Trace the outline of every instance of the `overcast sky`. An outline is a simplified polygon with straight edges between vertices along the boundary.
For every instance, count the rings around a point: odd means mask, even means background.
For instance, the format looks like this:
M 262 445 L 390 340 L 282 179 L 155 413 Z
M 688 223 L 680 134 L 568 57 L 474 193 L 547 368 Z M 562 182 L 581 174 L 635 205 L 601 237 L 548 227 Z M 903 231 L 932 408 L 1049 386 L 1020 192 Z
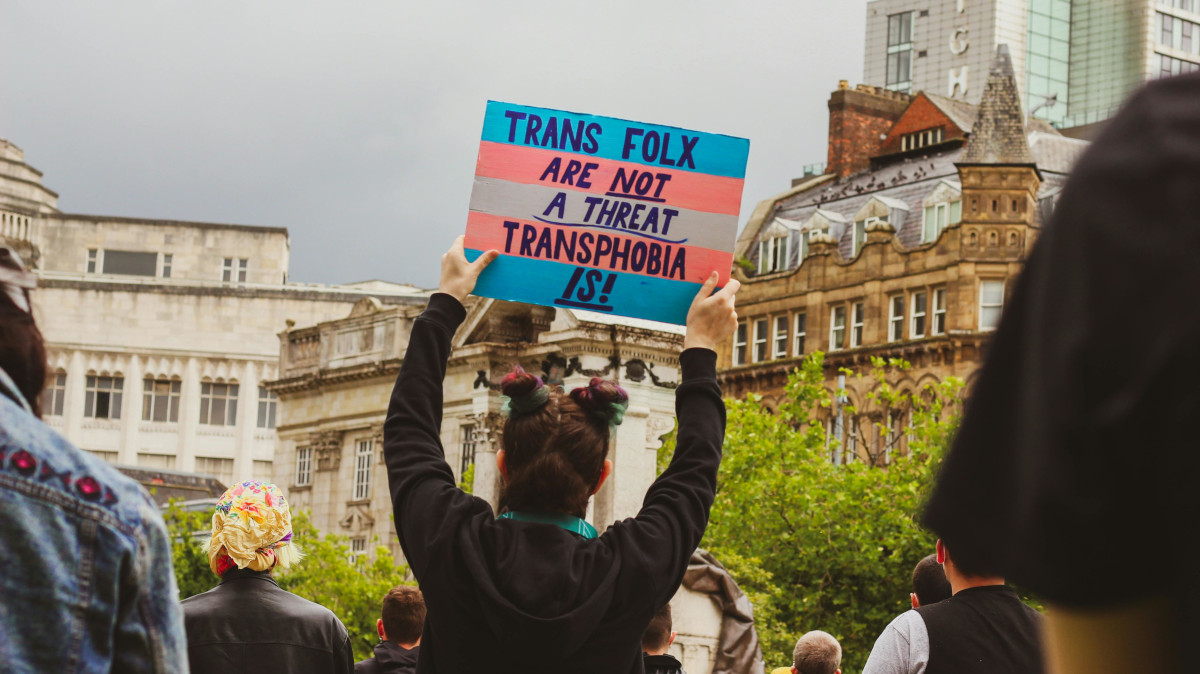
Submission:
M 440 254 L 464 227 L 486 99 L 638 120 L 751 138 L 751 150 L 741 212 L 742 225 L 758 201 L 786 189 L 805 164 L 826 160 L 827 98 L 840 79 L 860 81 L 866 0 L 689 0 L 685 2 L 448 2 L 314 1 L 0 0 L 0 135 L 22 147 L 66 212 L 288 227 L 291 238 L 291 280 L 336 284 L 374 278 L 434 286 Z

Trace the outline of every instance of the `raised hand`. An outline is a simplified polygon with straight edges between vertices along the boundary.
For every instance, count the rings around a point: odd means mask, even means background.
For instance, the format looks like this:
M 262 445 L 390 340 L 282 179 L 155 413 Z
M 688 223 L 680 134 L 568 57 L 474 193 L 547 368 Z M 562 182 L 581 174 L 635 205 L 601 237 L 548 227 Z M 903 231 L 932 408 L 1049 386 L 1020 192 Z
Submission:
M 496 250 L 490 250 L 485 252 L 473 262 L 468 262 L 465 256 L 464 247 L 464 236 L 460 235 L 455 240 L 452 246 L 442 257 L 439 291 L 450 295 L 462 302 L 473 290 L 480 274 L 500 253 Z
M 739 281 L 732 279 L 719 291 L 714 294 L 713 291 L 719 279 L 718 273 L 714 271 L 697 294 L 688 312 L 684 342 L 684 349 L 696 347 L 716 350 L 716 345 L 730 336 L 737 327 L 737 314 L 735 310 L 735 296 L 740 286 Z

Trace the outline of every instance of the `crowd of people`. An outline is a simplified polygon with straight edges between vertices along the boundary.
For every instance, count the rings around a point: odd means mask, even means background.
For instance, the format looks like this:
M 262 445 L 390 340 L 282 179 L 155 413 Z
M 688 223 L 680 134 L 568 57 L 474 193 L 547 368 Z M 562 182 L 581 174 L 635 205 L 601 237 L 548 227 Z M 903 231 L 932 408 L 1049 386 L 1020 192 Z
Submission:
M 283 493 L 268 482 L 244 482 L 229 489 L 215 506 L 208 552 L 217 587 L 179 603 L 163 519 L 143 489 L 99 459 L 71 445 L 40 421 L 39 395 L 47 379 L 45 345 L 34 321 L 30 291 L 37 281 L 12 250 L 0 247 L 0 560 L 0 651 L 5 671 L 231 672 L 253 666 L 292 672 L 682 672 L 669 651 L 674 638 L 669 603 L 706 528 L 721 458 L 726 413 L 716 375 L 716 347 L 736 330 L 736 279 L 718 290 L 716 271 L 702 285 L 689 310 L 676 392 L 677 448 L 669 465 L 647 491 L 641 512 L 598 533 L 584 518 L 589 500 L 613 470 L 606 451 L 629 402 L 625 390 L 599 378 L 567 393 L 518 368 L 501 382 L 506 414 L 497 464 L 504 485 L 498 518 L 491 505 L 458 489 L 441 444 L 442 385 L 453 335 L 467 315 L 463 303 L 496 250 L 468 261 L 461 236 L 443 258 L 439 288 L 414 324 L 384 425 L 384 454 L 400 543 L 421 590 L 398 586 L 383 599 L 374 657 L 355 666 L 348 631 L 331 611 L 280 589 L 272 574 L 302 560 Z M 1187 300 L 1200 278 L 1194 259 L 1200 196 L 1200 74 L 1162 80 L 1139 93 L 1083 156 L 1009 301 L 962 425 L 921 521 L 942 538 L 913 572 L 912 608 L 883 627 L 866 662 L 865 673 L 1181 671 L 1187 660 L 1181 646 L 1195 630 L 1199 594 L 1192 570 L 1196 453 L 1190 451 L 1200 322 Z M 816 629 L 799 637 L 789 672 L 837 674 L 844 654 L 834 636 Z M 1140 307 L 1159 324 L 1138 349 L 1110 331 L 1112 307 Z M 1006 575 L 1043 596 L 1051 607 L 1044 619 L 1006 585 Z M 1156 574 L 1121 574 L 1153 554 Z

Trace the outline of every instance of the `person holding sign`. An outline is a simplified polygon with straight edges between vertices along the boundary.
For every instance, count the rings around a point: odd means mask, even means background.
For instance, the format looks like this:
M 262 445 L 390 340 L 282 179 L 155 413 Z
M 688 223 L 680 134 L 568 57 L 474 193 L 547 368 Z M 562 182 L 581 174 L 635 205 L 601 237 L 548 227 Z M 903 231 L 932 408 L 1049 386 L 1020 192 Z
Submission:
M 453 334 L 466 315 L 461 301 L 473 290 L 479 274 L 499 253 L 491 249 L 468 263 L 461 236 L 443 257 L 439 290 L 413 326 L 407 352 L 393 392 L 384 429 L 384 451 L 400 543 L 424 594 L 428 612 L 418 664 L 418 672 L 642 672 L 641 635 L 657 609 L 672 597 L 703 534 L 715 493 L 725 422 L 725 410 L 717 380 L 715 346 L 734 332 L 736 279 L 714 293 L 719 276 L 714 270 L 691 304 L 680 362 L 681 381 L 676 391 L 679 426 L 677 449 L 670 465 L 650 487 L 638 516 L 616 523 L 600 535 L 583 518 L 588 502 L 612 469 L 606 455 L 611 433 L 623 414 L 628 397 L 615 383 L 597 381 L 566 394 L 519 370 L 505 378 L 502 390 L 509 396 L 502 451 L 496 456 L 505 487 L 499 519 L 486 501 L 459 491 L 441 446 L 442 385 Z

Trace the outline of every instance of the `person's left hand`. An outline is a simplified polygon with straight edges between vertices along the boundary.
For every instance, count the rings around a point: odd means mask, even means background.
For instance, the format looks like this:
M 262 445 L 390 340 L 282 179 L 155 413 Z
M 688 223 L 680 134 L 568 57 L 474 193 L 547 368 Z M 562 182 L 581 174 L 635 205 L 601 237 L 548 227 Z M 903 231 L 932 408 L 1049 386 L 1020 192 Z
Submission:
M 500 253 L 496 250 L 490 250 L 485 252 L 473 262 L 469 262 L 465 257 L 464 246 L 464 235 L 459 235 L 452 246 L 442 257 L 439 291 L 450 295 L 462 302 L 473 290 L 480 274 Z

